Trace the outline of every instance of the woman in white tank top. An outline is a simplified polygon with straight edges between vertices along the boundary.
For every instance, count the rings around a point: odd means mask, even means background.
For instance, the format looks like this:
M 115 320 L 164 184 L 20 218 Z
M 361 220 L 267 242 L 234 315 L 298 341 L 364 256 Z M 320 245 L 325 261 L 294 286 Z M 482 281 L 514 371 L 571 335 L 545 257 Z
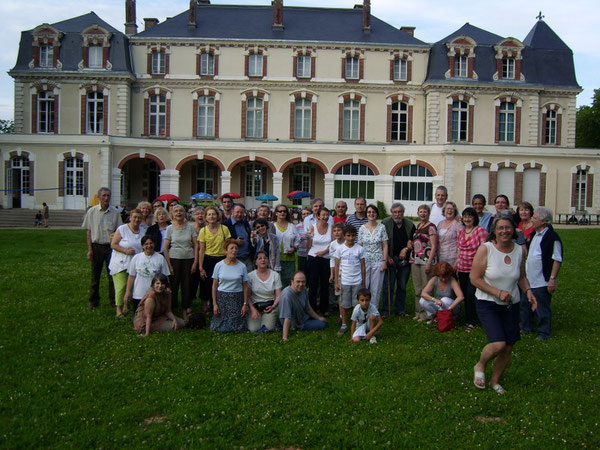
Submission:
M 514 304 L 519 302 L 520 298 L 517 283 L 526 294 L 533 311 L 538 306 L 525 274 L 524 250 L 512 240 L 517 238 L 515 223 L 509 218 L 498 218 L 492 224 L 489 242 L 479 247 L 474 259 L 470 277 L 472 283 L 476 288 L 476 307 L 478 315 L 488 339 L 488 343 L 483 349 L 479 360 L 474 368 L 474 385 L 480 389 L 485 389 L 485 371 L 488 363 L 494 359 L 493 373 L 489 385 L 499 394 L 505 393 L 504 388 L 499 384 L 499 380 L 510 360 L 513 345 L 520 339 L 519 324 L 519 306 Z
M 309 249 L 306 269 L 309 293 L 309 300 L 312 308 L 317 312 L 317 296 L 320 300 L 319 309 L 322 315 L 326 317 L 330 314 L 328 313 L 329 301 L 329 288 L 330 266 L 329 244 L 331 243 L 331 232 L 332 226 L 328 223 L 329 217 L 329 210 L 322 206 L 317 213 L 318 222 L 309 229 L 307 236 L 307 248 Z

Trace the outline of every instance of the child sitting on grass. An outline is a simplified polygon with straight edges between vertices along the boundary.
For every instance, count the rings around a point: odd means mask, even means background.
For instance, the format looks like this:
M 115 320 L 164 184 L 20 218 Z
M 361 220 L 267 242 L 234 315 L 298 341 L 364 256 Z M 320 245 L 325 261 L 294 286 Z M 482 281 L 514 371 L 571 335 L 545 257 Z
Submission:
M 351 330 L 352 334 L 351 342 L 359 342 L 362 340 L 368 340 L 372 344 L 377 344 L 377 340 L 375 336 L 376 331 L 382 326 L 383 321 L 376 307 L 371 302 L 371 292 L 367 289 L 363 288 L 358 291 L 357 297 L 358 303 L 355 307 L 351 316 L 352 324 Z
M 333 240 L 330 244 L 329 249 L 329 255 L 335 255 L 335 252 L 339 246 L 344 244 L 345 241 L 343 233 L 344 223 L 339 222 L 332 225 L 332 236 Z M 329 281 L 330 285 L 335 285 L 335 259 L 333 256 L 330 260 L 330 276 Z M 340 322 L 342 317 L 341 308 L 341 302 L 340 298 L 341 292 L 334 288 L 333 293 L 334 293 L 335 303 L 337 304 L 339 312 L 339 316 Z M 332 298 L 331 295 L 331 290 L 330 293 L 330 298 Z
M 340 310 L 342 318 L 342 326 L 338 332 L 338 336 L 342 336 L 348 329 L 347 318 L 348 312 L 357 304 L 356 301 L 359 289 L 365 287 L 365 270 L 366 272 L 364 249 L 362 246 L 355 244 L 357 233 L 355 228 L 350 225 L 345 225 L 343 229 L 345 242 L 337 248 L 334 255 L 335 261 L 335 273 L 334 278 L 335 286 L 335 290 L 341 292 L 341 306 Z

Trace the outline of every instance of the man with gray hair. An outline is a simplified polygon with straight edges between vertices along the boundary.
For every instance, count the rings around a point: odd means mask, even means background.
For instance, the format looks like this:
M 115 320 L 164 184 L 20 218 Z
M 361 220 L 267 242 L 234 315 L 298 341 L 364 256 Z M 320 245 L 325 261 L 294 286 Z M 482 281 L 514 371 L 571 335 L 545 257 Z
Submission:
M 415 228 L 414 223 L 410 220 L 404 217 L 405 208 L 403 204 L 399 202 L 394 202 L 390 208 L 391 216 L 383 219 L 382 224 L 385 226 L 388 237 L 388 248 L 389 254 L 387 262 L 388 268 L 385 273 L 383 287 L 383 296 L 380 305 L 382 316 L 386 316 L 391 314 L 391 298 L 394 293 L 395 287 L 394 307 L 396 316 L 409 316 L 405 311 L 406 287 L 410 274 L 411 269 L 408 260 L 413 243 L 412 238 Z
M 91 279 L 89 299 L 89 308 L 93 309 L 99 306 L 100 295 L 99 292 L 99 287 L 103 264 L 107 268 L 110 304 L 115 307 L 115 291 L 112 278 L 108 273 L 108 267 L 112 253 L 111 244 L 112 235 L 115 231 L 122 223 L 121 217 L 117 209 L 110 206 L 111 192 L 109 188 L 105 187 L 101 187 L 98 191 L 97 195 L 99 204 L 88 209 L 84 217 L 82 228 L 87 229 L 87 258 L 91 263 Z
M 436 201 L 430 205 L 431 209 L 430 218 L 429 220 L 437 227 L 440 222 L 445 219 L 443 211 L 443 207 L 448 198 L 448 192 L 446 186 L 441 185 L 436 188 L 434 196 Z
M 557 279 L 563 258 L 562 251 L 562 241 L 551 225 L 553 213 L 548 207 L 537 207 L 534 212 L 532 219 L 535 232 L 530 244 L 526 264 L 526 272 L 533 294 L 536 298 L 538 304 L 536 312 L 538 319 L 538 324 L 537 328 L 538 334 L 537 340 L 545 340 L 551 337 L 551 298 L 556 289 Z M 527 302 L 521 302 L 521 333 L 531 333 L 533 329 L 533 315 Z
M 312 202 L 312 214 L 308 215 L 303 221 L 304 225 L 304 230 L 307 231 L 312 227 L 316 225 L 317 221 L 317 214 L 320 208 L 324 206 L 324 201 L 320 198 L 315 198 Z M 328 220 L 328 225 L 333 225 L 333 218 L 331 213 Z

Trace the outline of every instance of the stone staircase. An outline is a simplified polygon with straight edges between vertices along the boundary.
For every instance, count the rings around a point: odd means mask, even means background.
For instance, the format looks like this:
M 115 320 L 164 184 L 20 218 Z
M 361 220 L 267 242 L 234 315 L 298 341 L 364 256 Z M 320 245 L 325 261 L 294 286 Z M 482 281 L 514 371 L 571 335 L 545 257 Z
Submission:
M 35 216 L 38 210 L 30 209 L 0 209 L 0 228 L 33 228 Z M 83 220 L 84 210 L 54 210 L 50 209 L 49 214 L 49 227 L 54 229 L 59 228 L 80 228 Z

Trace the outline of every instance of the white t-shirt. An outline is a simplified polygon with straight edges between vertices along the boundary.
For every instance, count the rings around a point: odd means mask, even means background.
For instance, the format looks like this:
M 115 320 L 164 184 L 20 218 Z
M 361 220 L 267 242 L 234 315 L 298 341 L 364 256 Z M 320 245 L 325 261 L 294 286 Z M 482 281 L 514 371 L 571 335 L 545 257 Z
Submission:
M 445 219 L 443 212 L 443 207 L 439 207 L 434 201 L 431 206 L 431 211 L 429 220 L 437 227 L 440 222 Z
M 364 248 L 356 243 L 352 247 L 348 247 L 345 243 L 337 247 L 334 257 L 340 260 L 340 279 L 341 284 L 346 286 L 353 285 L 358 285 L 362 283 L 361 265 L 360 260 L 364 260 Z
M 282 285 L 279 273 L 273 270 L 270 270 L 270 274 L 266 281 L 261 280 L 258 276 L 256 270 L 248 273 L 248 283 L 251 290 L 251 297 L 252 303 L 269 301 L 274 300 L 274 290 L 282 288 Z
M 334 240 L 330 243 L 329 248 L 329 254 L 333 256 L 334 255 L 335 255 L 335 252 L 340 245 L 344 245 L 344 243 L 340 244 L 339 244 L 337 240 Z M 330 268 L 335 268 L 335 258 L 333 257 L 330 260 Z
M 144 253 L 139 253 L 134 256 L 133 257 L 129 265 L 128 274 L 136 277 L 133 285 L 132 298 L 137 300 L 142 299 L 151 286 L 151 281 L 154 276 L 159 273 L 169 276 L 170 272 L 164 256 L 156 252 L 149 257 Z
M 366 312 L 362 310 L 361 305 L 359 304 L 355 306 L 351 317 L 351 321 L 356 321 L 357 327 L 369 322 L 369 316 L 374 315 L 379 317 L 379 313 L 376 307 L 371 302 Z

